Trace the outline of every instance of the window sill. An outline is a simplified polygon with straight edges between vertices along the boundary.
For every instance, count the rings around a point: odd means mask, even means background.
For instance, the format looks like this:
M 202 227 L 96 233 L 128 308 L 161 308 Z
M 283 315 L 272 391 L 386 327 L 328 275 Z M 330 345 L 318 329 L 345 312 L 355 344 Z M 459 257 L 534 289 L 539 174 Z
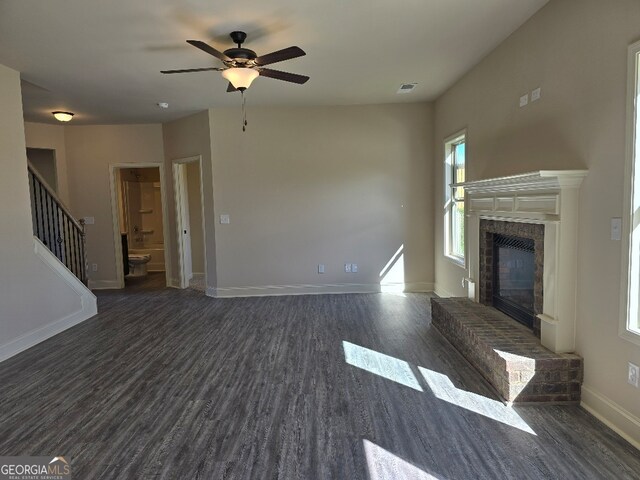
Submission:
M 466 270 L 466 265 L 465 258 L 463 258 L 451 255 L 445 254 L 445 258 L 450 262 L 459 267 L 465 270 Z
M 625 340 L 626 340 L 636 345 L 640 346 L 640 332 L 635 332 L 637 331 L 629 330 L 625 325 L 624 329 L 621 329 L 619 336 Z

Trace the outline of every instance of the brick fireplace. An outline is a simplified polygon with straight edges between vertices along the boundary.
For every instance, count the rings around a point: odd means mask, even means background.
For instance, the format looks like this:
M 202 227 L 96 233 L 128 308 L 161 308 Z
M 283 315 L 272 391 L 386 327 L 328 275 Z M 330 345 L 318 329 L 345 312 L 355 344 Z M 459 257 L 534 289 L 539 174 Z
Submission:
M 576 312 L 578 213 L 579 187 L 587 172 L 583 170 L 555 171 L 540 171 L 519 175 L 468 182 L 464 184 L 466 198 L 467 226 L 467 279 L 469 298 L 483 304 L 492 304 L 494 274 L 492 264 L 494 251 L 492 243 L 495 233 L 533 240 L 535 245 L 534 330 L 543 346 L 556 353 L 567 353 L 575 351 Z
M 507 403 L 517 402 L 554 403 L 579 402 L 583 375 L 583 361 L 575 352 L 577 267 L 577 228 L 579 187 L 587 171 L 541 171 L 526 174 L 464 183 L 467 239 L 468 298 L 432 298 L 431 303 L 431 322 L 483 375 Z

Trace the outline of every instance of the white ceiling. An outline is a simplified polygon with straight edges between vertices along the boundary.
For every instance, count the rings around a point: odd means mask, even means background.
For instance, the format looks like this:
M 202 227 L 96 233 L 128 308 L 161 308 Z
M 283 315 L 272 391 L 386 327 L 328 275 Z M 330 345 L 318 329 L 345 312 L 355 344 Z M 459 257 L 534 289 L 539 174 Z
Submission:
M 75 111 L 74 124 L 165 122 L 209 107 L 239 105 L 239 94 L 226 93 L 226 81 L 216 72 L 162 75 L 159 70 L 219 66 L 221 62 L 184 42 L 188 39 L 206 40 L 221 51 L 232 46 L 228 33 L 237 29 L 250 34 L 245 45 L 260 55 L 296 44 L 307 52 L 307 56 L 276 64 L 272 67 L 311 76 L 310 82 L 302 86 L 259 77 L 247 92 L 247 105 L 337 105 L 427 101 L 436 98 L 549 0 L 359 0 L 181 0 L 0 0 L 0 63 L 22 72 L 25 120 L 54 123 L 49 112 L 57 109 Z M 401 83 L 418 82 L 417 88 L 410 94 L 396 95 Z M 156 102 L 169 102 L 169 110 L 158 109 Z

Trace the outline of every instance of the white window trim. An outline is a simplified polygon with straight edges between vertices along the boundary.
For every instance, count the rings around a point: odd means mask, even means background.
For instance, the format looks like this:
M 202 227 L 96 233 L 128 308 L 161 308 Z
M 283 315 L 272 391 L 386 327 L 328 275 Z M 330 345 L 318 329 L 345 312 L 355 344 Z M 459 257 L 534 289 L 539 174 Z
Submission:
M 632 325 L 631 322 L 639 322 L 638 310 L 640 306 L 640 250 L 636 248 L 636 256 L 633 255 L 632 243 L 640 242 L 640 226 L 634 236 L 631 228 L 633 221 L 632 217 L 634 210 L 640 208 L 640 200 L 634 200 L 634 196 L 639 198 L 640 180 L 634 177 L 640 174 L 636 166 L 640 167 L 640 145 L 637 145 L 640 113 L 640 102 L 637 101 L 640 89 L 638 70 L 640 66 L 640 42 L 636 42 L 628 47 L 627 119 L 626 132 L 626 158 L 624 183 L 623 230 L 621 250 L 622 252 L 620 318 L 619 333 L 621 337 L 635 344 L 640 345 L 640 325 Z
M 444 257 L 454 264 L 466 270 L 467 254 L 467 243 L 466 239 L 467 231 L 465 227 L 465 249 L 464 256 L 460 257 L 451 253 L 451 240 L 450 236 L 451 232 L 450 208 L 449 204 L 451 199 L 451 184 L 453 183 L 452 170 L 450 162 L 451 146 L 463 139 L 467 144 L 467 130 L 465 128 L 446 138 L 443 143 L 444 147 L 444 207 L 443 215 L 444 225 Z M 468 158 L 467 151 L 465 148 L 465 171 L 468 164 Z M 465 206 L 465 214 L 466 212 L 466 204 Z

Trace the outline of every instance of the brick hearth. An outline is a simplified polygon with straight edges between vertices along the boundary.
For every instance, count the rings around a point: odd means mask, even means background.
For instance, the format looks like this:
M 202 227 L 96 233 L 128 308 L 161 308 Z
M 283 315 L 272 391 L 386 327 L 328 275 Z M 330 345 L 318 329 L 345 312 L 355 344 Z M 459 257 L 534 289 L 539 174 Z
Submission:
M 556 354 L 542 346 L 539 339 L 534 336 L 531 331 L 495 309 L 463 298 L 431 298 L 432 323 L 480 372 L 496 389 L 506 402 L 532 402 L 575 403 L 580 401 L 581 384 L 583 377 L 583 359 L 575 354 Z

